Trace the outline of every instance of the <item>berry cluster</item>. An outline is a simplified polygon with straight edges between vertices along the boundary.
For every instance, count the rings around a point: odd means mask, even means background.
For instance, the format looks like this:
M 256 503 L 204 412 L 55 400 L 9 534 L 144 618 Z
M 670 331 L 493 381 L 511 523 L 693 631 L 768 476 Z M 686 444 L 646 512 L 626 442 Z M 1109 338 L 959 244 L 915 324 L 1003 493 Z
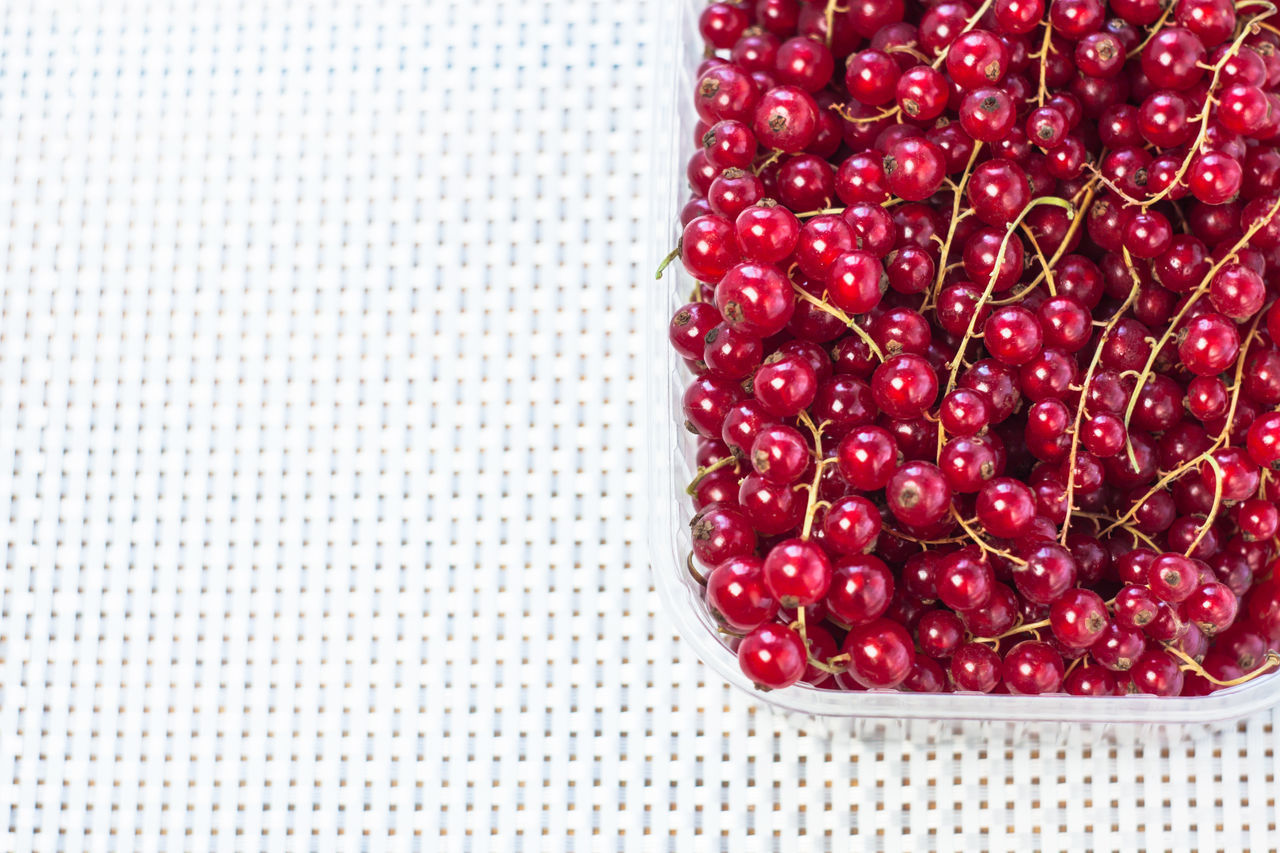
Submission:
M 1037 693 L 1201 695 L 1251 679 L 1280 663 L 1280 94 L 1280 35 L 1268 0 L 985 0 L 717 0 L 701 11 L 700 29 L 708 50 L 692 93 L 699 117 L 677 257 L 698 285 L 670 322 L 670 342 L 691 371 L 682 412 L 697 441 L 690 570 L 705 583 L 705 598 L 750 680 L 765 689 L 805 682 L 827 689 Z

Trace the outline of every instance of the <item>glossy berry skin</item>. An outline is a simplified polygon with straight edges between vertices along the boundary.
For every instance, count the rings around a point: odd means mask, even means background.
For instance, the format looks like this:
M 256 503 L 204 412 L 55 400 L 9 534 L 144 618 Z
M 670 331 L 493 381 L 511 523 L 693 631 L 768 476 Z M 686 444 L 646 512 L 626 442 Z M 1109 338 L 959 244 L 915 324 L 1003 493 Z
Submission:
M 899 141 L 892 145 L 884 155 L 883 166 L 888 187 L 892 193 L 910 201 L 921 201 L 930 197 L 938 190 L 945 176 L 945 158 L 942 151 L 936 144 L 920 137 L 910 137 Z
M 1204 61 L 1205 50 L 1202 42 L 1187 28 L 1174 26 L 1162 28 L 1148 43 L 1143 51 L 1141 59 L 1142 70 L 1146 76 L 1156 87 L 1181 91 L 1189 88 L 1200 80 L 1204 72 L 1200 65 Z
M 1043 333 L 1036 316 L 1026 308 L 1011 305 L 1000 308 L 989 317 L 983 327 L 984 344 L 993 357 L 1005 364 L 1016 366 L 1026 363 L 1039 353 L 1043 345 Z
M 1090 647 L 1091 656 L 1098 664 L 1114 672 L 1127 672 L 1146 648 L 1146 638 L 1140 630 L 1126 627 L 1114 622 L 1105 626 L 1099 636 Z
M 1065 669 L 1061 656 L 1046 643 L 1029 640 L 1017 644 L 1005 656 L 1002 667 L 1002 678 L 1011 693 L 1036 695 L 1060 691 Z
M 888 608 L 893 597 L 894 585 L 893 574 L 882 560 L 870 555 L 858 555 L 839 560 L 834 566 L 832 580 L 825 599 L 828 614 L 845 626 L 854 626 L 868 623 L 882 616 Z
M 973 436 L 989 425 L 991 414 L 991 407 L 985 395 L 970 389 L 958 388 L 947 395 L 943 400 L 939 410 L 940 423 L 950 434 L 963 437 Z
M 744 674 L 760 689 L 781 689 L 796 683 L 804 675 L 807 665 L 807 656 L 803 642 L 797 632 L 786 626 L 776 623 L 766 623 L 751 631 L 740 643 L 738 649 L 739 664 Z
M 922 121 L 934 119 L 942 113 L 946 106 L 949 92 L 946 78 L 938 71 L 926 65 L 916 65 L 900 76 L 895 87 L 895 96 L 898 106 L 906 116 Z
M 782 424 L 775 424 L 767 427 L 757 435 L 752 444 L 749 458 L 753 469 L 764 478 L 775 484 L 787 484 L 796 482 L 808 466 L 810 459 L 810 449 L 803 435 L 795 428 Z
M 886 489 L 886 498 L 890 510 L 898 520 L 913 527 L 924 528 L 941 520 L 950 505 L 951 495 L 945 477 L 936 465 L 921 461 L 910 461 L 898 468 L 889 479 Z
M 995 578 L 991 568 L 976 548 L 967 547 L 946 556 L 938 567 L 936 583 L 940 600 L 951 609 L 959 611 L 969 610 L 983 606 L 989 599 L 995 586 Z
M 901 72 L 897 63 L 890 55 L 878 50 L 868 49 L 850 56 L 846 67 L 845 84 L 851 96 L 861 103 L 870 106 L 879 106 L 894 100 L 897 82 Z
M 864 497 L 853 495 L 838 499 L 828 508 L 823 518 L 824 544 L 837 554 L 860 554 L 874 543 L 882 528 L 882 522 L 876 506 Z
M 1259 466 L 1275 469 L 1280 468 L 1280 412 L 1274 412 L 1258 416 L 1249 427 L 1246 439 L 1246 445 L 1250 458 Z
M 880 618 L 863 625 L 855 626 L 846 637 L 842 647 L 842 652 L 849 655 L 848 672 L 859 683 L 868 688 L 894 688 L 909 676 L 915 658 L 914 643 L 908 631 L 899 623 L 886 618 Z
M 1186 620 L 1198 628 L 1207 636 L 1212 637 L 1229 627 L 1235 621 L 1238 605 L 1236 597 L 1228 587 L 1219 582 L 1210 582 L 1199 587 L 1186 600 L 1183 605 L 1183 610 Z
M 788 539 L 774 546 L 764 560 L 763 566 L 764 582 L 770 593 L 786 608 L 811 605 L 824 597 L 831 582 L 832 567 L 823 549 L 813 543 L 798 539 Z
M 1075 696 L 1114 696 L 1117 692 L 1116 677 L 1108 670 L 1099 666 L 1079 666 L 1066 675 L 1063 682 L 1063 692 Z
M 935 401 L 938 391 L 938 378 L 927 361 L 918 355 L 904 353 L 888 359 L 875 370 L 871 383 L 872 393 L 878 407 L 884 412 L 896 418 L 907 419 L 917 417 Z
M 947 73 L 955 84 L 964 89 L 999 84 L 1008 70 L 1010 58 L 1007 46 L 995 35 L 985 30 L 974 29 L 957 37 L 950 45 L 946 60 Z
M 989 160 L 975 167 L 966 186 L 966 197 L 976 216 L 986 224 L 996 227 L 1006 227 L 1025 209 L 1031 198 L 1031 187 L 1026 173 L 1018 164 L 1004 160 Z
M 1093 645 L 1102 635 L 1109 623 L 1107 608 L 1101 597 L 1091 590 L 1077 588 L 1069 590 L 1050 605 L 1050 626 L 1057 640 L 1068 648 L 1082 649 Z
M 718 169 L 738 168 L 745 169 L 751 166 L 755 158 L 757 147 L 755 138 L 749 127 L 743 122 L 732 120 L 718 122 L 711 126 L 701 139 L 708 161 Z
M 1187 599 L 1197 588 L 1199 573 L 1195 565 L 1190 559 L 1179 554 L 1166 553 L 1160 555 L 1152 562 L 1147 571 L 1148 584 L 1155 596 L 1165 602 L 1179 603 Z
M 739 489 L 738 500 L 743 514 L 756 531 L 767 536 L 778 535 L 795 529 L 802 521 L 805 505 L 803 497 L 798 497 L 791 484 L 780 486 L 769 482 L 759 475 L 753 473 L 742 479 Z
M 938 609 L 926 612 L 921 618 L 917 626 L 918 644 L 923 653 L 934 659 L 945 659 L 950 657 L 965 640 L 965 627 L 960 618 L 950 611 Z
M 990 87 L 982 87 L 966 94 L 961 104 L 959 113 L 961 126 L 974 139 L 984 142 L 996 142 L 1004 138 L 1014 126 L 1017 119 L 1016 106 L 1012 97 L 1005 91 Z
M 1158 614 L 1157 601 L 1145 585 L 1130 585 L 1125 587 L 1116 595 L 1113 607 L 1116 624 L 1127 627 L 1140 630 L 1155 620 Z
M 738 250 L 733 225 L 724 217 L 713 214 L 695 218 L 685 227 L 681 241 L 681 258 L 687 272 L 698 281 L 718 282 L 737 261 Z
M 1078 574 L 1078 564 L 1068 549 L 1054 542 L 1039 543 L 1023 554 L 1024 564 L 1013 566 L 1013 581 L 1021 595 L 1029 601 L 1044 605 L 1050 605 L 1061 597 L 1075 584 Z
M 752 261 L 769 264 L 777 263 L 789 257 L 796 247 L 799 237 L 800 223 L 791 211 L 769 200 L 765 200 L 745 209 L 737 215 L 734 226 L 736 241 L 744 257 Z
M 794 416 L 814 402 L 817 391 L 817 378 L 812 366 L 801 356 L 777 353 L 766 358 L 764 363 L 756 372 L 753 382 L 753 392 L 756 399 L 767 412 L 779 418 Z
M 951 488 L 960 493 L 972 493 L 978 491 L 984 483 L 993 478 L 997 471 L 997 458 L 994 450 L 990 444 L 980 439 L 972 439 L 959 436 L 948 441 L 939 456 L 938 464 Z
M 706 335 L 721 322 L 719 312 L 710 303 L 694 302 L 683 306 L 675 312 L 669 324 L 668 337 L 674 349 L 685 359 L 697 360 L 703 357 Z
M 763 352 L 763 345 L 759 338 L 742 332 L 722 322 L 705 334 L 702 360 L 707 366 L 708 372 L 721 377 L 740 380 L 751 374 L 760 363 Z
M 776 617 L 779 605 L 764 583 L 762 559 L 753 556 L 741 555 L 727 560 L 715 567 L 708 576 L 705 594 L 708 605 L 717 619 L 735 631 L 749 632 Z
M 1183 683 L 1183 674 L 1176 658 L 1163 650 L 1148 648 L 1137 660 L 1129 670 L 1130 684 L 1133 692 L 1163 696 L 1173 696 L 1180 694 Z
M 715 290 L 715 303 L 726 323 L 745 333 L 763 339 L 778 333 L 784 328 L 794 312 L 795 300 L 790 282 L 778 268 L 772 265 L 749 262 L 737 264 L 726 271 Z
M 690 523 L 693 555 L 703 566 L 714 567 L 733 557 L 749 556 L 756 548 L 756 536 L 751 524 L 744 514 L 737 509 L 714 505 L 704 509 L 694 516 Z
M 749 121 L 754 115 L 759 96 L 755 83 L 747 73 L 732 65 L 724 64 L 705 70 L 696 82 L 694 104 L 699 115 L 705 122 L 712 123 L 725 120 Z
M 797 87 L 784 85 L 774 88 L 762 95 L 754 111 L 752 127 L 760 144 L 767 148 L 780 150 L 789 153 L 799 153 L 814 140 L 818 126 L 818 107 L 811 94 Z
M 992 535 L 1002 538 L 1015 538 L 1026 532 L 1035 517 L 1035 505 L 1034 494 L 1028 486 L 1012 478 L 1002 477 L 990 481 L 979 491 L 976 506 L 977 519 Z
M 899 451 L 891 434 L 881 427 L 868 425 L 856 428 L 842 439 L 837 449 L 837 463 L 840 473 L 849 484 L 860 491 L 875 491 L 886 486 L 898 464 Z
M 1234 360 L 1239 350 L 1239 337 L 1234 324 L 1220 314 L 1210 313 L 1194 317 L 1180 335 L 1178 354 L 1183 364 L 1193 373 L 1200 376 L 1211 376 L 1223 372 Z
M 879 304 L 883 293 L 885 272 L 880 262 L 874 255 L 864 251 L 855 250 L 839 255 L 831 266 L 827 282 L 827 295 L 831 303 L 850 315 L 865 314 Z
M 953 685 L 957 691 L 989 693 L 1000 683 L 1002 672 L 1002 663 L 997 653 L 984 644 L 970 642 L 960 647 L 952 656 L 949 671 Z

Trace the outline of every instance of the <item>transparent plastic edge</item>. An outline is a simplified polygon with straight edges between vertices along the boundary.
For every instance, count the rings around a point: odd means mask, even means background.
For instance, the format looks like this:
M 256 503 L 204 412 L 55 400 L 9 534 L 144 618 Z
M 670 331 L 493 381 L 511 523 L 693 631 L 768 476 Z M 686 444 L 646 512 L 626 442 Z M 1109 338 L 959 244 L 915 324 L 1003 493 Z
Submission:
M 678 472 L 691 473 L 687 453 L 692 439 L 679 428 L 678 395 L 674 382 L 683 368 L 664 334 L 669 317 L 693 284 L 676 259 L 659 281 L 649 278 L 651 271 L 676 244 L 685 159 L 696 120 L 687 94 L 700 53 L 696 24 L 698 0 L 664 0 L 651 52 L 654 90 L 652 100 L 654 137 L 649 165 L 653 189 L 644 233 L 647 252 L 641 259 L 640 276 L 648 290 L 642 319 L 646 378 L 646 480 L 648 491 L 643 503 L 648 559 L 665 617 L 674 623 L 681 640 L 722 679 L 775 709 L 826 718 L 1117 724 L 1209 724 L 1230 722 L 1268 708 L 1280 701 L 1280 679 L 1272 675 L 1204 697 L 1093 697 L 962 694 L 918 694 L 893 691 L 839 692 L 799 685 L 763 694 L 739 670 L 735 656 L 721 641 L 701 596 L 701 587 L 684 569 L 688 543 L 680 512 Z

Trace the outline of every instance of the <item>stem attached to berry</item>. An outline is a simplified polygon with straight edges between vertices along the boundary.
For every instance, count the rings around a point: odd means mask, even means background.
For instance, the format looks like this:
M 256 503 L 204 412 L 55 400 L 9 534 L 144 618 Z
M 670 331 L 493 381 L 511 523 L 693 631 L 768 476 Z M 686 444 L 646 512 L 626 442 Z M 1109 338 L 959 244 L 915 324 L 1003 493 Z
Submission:
M 1208 463 L 1215 473 L 1214 496 L 1210 510 L 1204 521 L 1199 527 L 1196 535 L 1184 552 L 1186 556 L 1190 557 L 1212 526 L 1217 516 L 1221 504 L 1223 488 L 1224 473 L 1219 462 L 1211 454 L 1203 460 Z
M 1089 388 L 1098 365 L 1107 339 L 1120 319 L 1136 299 L 1139 293 L 1141 282 L 1133 266 L 1131 257 L 1127 249 L 1122 249 L 1125 264 L 1134 282 L 1124 302 L 1105 325 L 1102 332 L 1083 381 L 1073 427 L 1071 445 L 1068 458 L 1066 493 L 1065 499 L 1066 510 L 1059 541 L 1065 544 L 1069 531 L 1073 509 L 1075 470 L 1080 438 L 1080 431 L 1085 413 Z
M 946 238 L 942 245 L 936 278 L 929 298 L 929 302 L 936 302 L 938 292 L 941 288 L 947 269 L 950 250 L 958 223 L 962 217 L 960 210 L 964 192 L 982 146 L 982 141 L 975 141 L 974 147 L 959 183 L 956 187 L 953 199 L 952 212 L 948 227 Z
M 1001 273 L 1008 243 L 1028 213 L 1038 205 L 1049 204 L 1066 209 L 1069 220 L 1077 217 L 1074 205 L 1064 198 L 1044 196 L 1032 199 L 1014 219 L 1007 229 L 999 245 L 996 255 L 996 260 L 983 293 L 974 307 L 965 331 L 950 365 L 950 371 L 947 385 L 942 394 L 943 400 L 954 389 L 959 369 L 970 341 L 974 336 L 975 326 L 984 306 L 988 303 Z M 940 458 L 945 441 L 945 429 L 939 423 L 937 450 L 937 458 Z
M 818 500 L 818 495 L 821 477 L 827 462 L 831 461 L 824 458 L 822 454 L 822 433 L 828 422 L 816 425 L 806 411 L 800 411 L 798 418 L 812 433 L 814 442 L 815 466 L 814 478 L 808 488 L 807 502 L 801 537 L 805 542 L 809 539 L 815 514 L 821 503 L 826 503 Z
M 1123 525 L 1135 515 L 1139 507 L 1155 494 L 1161 491 L 1184 473 L 1196 467 L 1215 451 L 1230 441 L 1230 429 L 1236 409 L 1242 384 L 1243 370 L 1247 354 L 1263 315 L 1259 313 L 1255 319 L 1241 346 L 1241 351 L 1238 356 L 1229 406 L 1223 429 L 1208 449 L 1194 458 L 1183 463 L 1164 475 L 1118 519 L 1099 533 L 1100 537 Z
M 1144 201 L 1135 199 L 1108 179 L 1102 178 L 1103 182 L 1128 203 L 1137 205 L 1144 210 L 1165 198 L 1179 185 L 1206 140 L 1215 101 L 1214 94 L 1222 69 L 1241 49 L 1246 39 L 1262 21 L 1276 14 L 1277 8 L 1270 4 L 1268 9 L 1244 24 L 1238 35 L 1217 63 L 1209 67 L 1213 72 L 1205 97 L 1205 103 L 1199 116 L 1200 126 L 1195 140 L 1188 148 L 1187 152 L 1174 177 L 1167 186 Z M 1146 41 L 1154 37 L 1174 7 L 1172 3 Z M 1136 51 L 1141 52 L 1141 45 Z
M 843 322 L 865 342 L 879 361 L 884 361 L 885 355 L 871 336 L 850 317 L 838 308 L 824 301 L 813 296 L 798 285 L 793 284 L 793 288 L 797 295 L 821 310 L 835 317 Z
M 1151 374 L 1152 368 L 1160 353 L 1179 327 L 1182 321 L 1203 295 L 1207 293 L 1214 278 L 1221 269 L 1236 258 L 1239 251 L 1247 246 L 1254 235 L 1270 222 L 1280 211 L 1280 196 L 1266 214 L 1253 223 L 1240 239 L 1208 271 L 1196 289 L 1192 292 L 1176 315 L 1170 321 L 1168 327 L 1151 350 L 1143 369 L 1139 374 L 1125 411 L 1124 420 L 1126 431 L 1126 449 L 1131 464 L 1137 469 L 1137 459 L 1127 433 L 1132 415 L 1140 394 Z M 1242 366 L 1243 360 L 1242 355 L 1238 361 Z
M 655 279 L 660 280 L 663 276 L 666 269 L 676 258 L 680 256 L 681 250 L 681 241 L 677 241 L 677 245 L 662 261 L 656 271 Z
M 736 465 L 738 460 L 735 456 L 730 455 L 720 459 L 710 465 L 698 468 L 694 477 L 685 489 L 686 494 L 691 496 L 695 494 L 697 487 L 700 483 L 707 475 L 730 465 Z
M 1200 663 L 1180 649 L 1170 644 L 1165 646 L 1166 650 L 1184 661 L 1183 670 L 1192 672 L 1217 686 L 1233 686 L 1245 683 L 1262 675 L 1280 664 L 1280 654 L 1273 650 L 1268 650 L 1264 657 L 1264 662 L 1253 670 L 1234 679 L 1222 680 L 1215 677 L 1204 670 Z
M 982 551 L 996 555 L 1017 565 L 1027 565 L 1027 561 L 1014 555 L 1010 552 L 993 547 L 982 538 L 981 534 L 972 527 L 963 517 L 953 504 L 950 508 L 950 513 L 968 535 L 969 539 L 979 546 Z

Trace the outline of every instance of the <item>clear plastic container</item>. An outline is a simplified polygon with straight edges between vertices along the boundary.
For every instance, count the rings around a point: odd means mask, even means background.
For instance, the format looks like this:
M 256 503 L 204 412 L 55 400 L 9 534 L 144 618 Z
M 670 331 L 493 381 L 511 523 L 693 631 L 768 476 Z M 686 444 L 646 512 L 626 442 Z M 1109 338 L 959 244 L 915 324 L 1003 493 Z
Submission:
M 1280 679 L 1271 674 L 1207 697 L 1124 696 L 1112 698 L 962 694 L 920 694 L 883 691 L 848 693 L 799 685 L 766 693 L 756 690 L 739 669 L 735 654 L 724 645 L 702 597 L 702 586 L 685 568 L 691 548 L 689 521 L 694 509 L 683 488 L 693 475 L 694 438 L 683 428 L 679 399 L 689 376 L 665 338 L 669 318 L 685 301 L 694 284 L 676 260 L 659 281 L 650 281 L 643 325 L 646 346 L 648 418 L 647 501 L 650 563 L 665 613 L 694 652 L 724 680 L 751 693 L 757 701 L 776 710 L 801 714 L 809 727 L 857 721 L 935 721 L 946 724 L 972 720 L 999 721 L 1028 736 L 1066 728 L 1114 731 L 1121 724 L 1149 724 L 1183 735 L 1205 730 L 1206 724 L 1225 724 L 1280 702 Z M 684 172 L 697 119 L 690 95 L 702 50 L 697 28 L 697 0 L 670 0 L 659 5 L 665 17 L 654 53 L 657 78 L 655 99 L 652 208 L 648 216 L 647 251 L 642 270 L 659 263 L 679 238 L 678 214 L 688 194 Z

